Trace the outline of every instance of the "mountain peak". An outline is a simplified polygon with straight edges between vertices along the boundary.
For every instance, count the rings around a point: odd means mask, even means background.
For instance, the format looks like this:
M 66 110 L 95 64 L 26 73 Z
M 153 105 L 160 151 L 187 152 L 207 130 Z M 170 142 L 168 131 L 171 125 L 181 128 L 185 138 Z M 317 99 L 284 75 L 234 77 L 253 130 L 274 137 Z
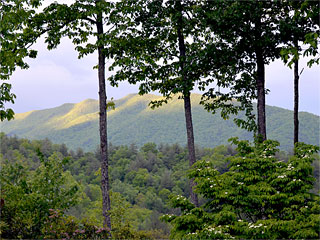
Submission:
M 136 143 L 139 147 L 147 142 L 164 143 L 177 143 L 185 145 L 186 141 L 185 119 L 183 107 L 183 100 L 175 96 L 168 103 L 154 110 L 147 105 L 153 100 L 161 100 L 161 96 L 149 94 L 142 96 L 135 94 L 130 94 L 125 97 L 114 101 L 117 109 L 108 111 L 108 135 L 109 141 L 116 145 Z M 99 141 L 98 123 L 99 115 L 98 99 L 87 99 L 78 103 L 72 104 L 64 104 L 55 108 L 16 114 L 15 120 L 0 123 L 0 129 L 7 134 L 34 139 L 48 138 L 57 143 L 64 143 L 74 149 L 81 147 L 87 150 L 95 149 Z M 232 120 L 234 116 L 229 120 L 223 120 L 219 113 L 215 114 L 208 113 L 199 103 L 201 94 L 192 94 L 192 110 L 196 144 L 205 147 L 212 147 L 223 144 L 228 144 L 228 138 L 237 136 L 243 139 L 252 139 L 252 134 L 237 127 Z M 267 106 L 267 121 L 268 139 L 280 140 L 282 149 L 292 149 L 293 123 L 291 111 L 280 108 Z M 300 116 L 301 141 L 311 144 L 319 144 L 319 116 L 303 112 Z M 240 113 L 237 117 L 243 117 L 244 113 Z

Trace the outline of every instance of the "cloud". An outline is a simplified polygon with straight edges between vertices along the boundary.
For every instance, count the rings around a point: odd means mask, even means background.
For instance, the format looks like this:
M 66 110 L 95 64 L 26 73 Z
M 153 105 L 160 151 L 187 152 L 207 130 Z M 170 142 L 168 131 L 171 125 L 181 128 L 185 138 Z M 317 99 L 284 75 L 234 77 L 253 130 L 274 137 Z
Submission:
M 98 99 L 98 76 L 97 69 L 92 69 L 97 63 L 97 54 L 88 55 L 82 59 L 78 59 L 78 55 L 74 48 L 74 46 L 69 39 L 63 39 L 57 49 L 49 51 L 44 43 L 44 38 L 41 38 L 33 47 L 38 50 L 38 58 L 26 60 L 31 67 L 26 70 L 17 69 L 9 81 L 13 86 L 13 92 L 18 96 L 14 105 L 6 104 L 7 107 L 12 107 L 16 113 L 53 107 L 66 103 L 76 103 L 88 98 Z M 130 85 L 125 82 L 119 84 L 119 88 L 113 88 L 107 83 L 107 91 L 108 99 L 114 98 L 119 99 L 130 93 L 134 93 L 138 92 L 138 86 Z M 107 70 L 107 77 L 110 73 Z

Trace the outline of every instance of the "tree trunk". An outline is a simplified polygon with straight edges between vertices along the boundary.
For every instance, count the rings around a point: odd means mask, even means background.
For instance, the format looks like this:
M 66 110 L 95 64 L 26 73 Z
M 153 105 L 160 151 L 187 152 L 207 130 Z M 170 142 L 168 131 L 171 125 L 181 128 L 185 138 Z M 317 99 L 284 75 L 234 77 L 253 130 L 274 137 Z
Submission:
M 265 68 L 263 59 L 261 54 L 257 54 L 257 77 L 256 81 L 257 91 L 257 104 L 258 124 L 258 137 L 263 141 L 267 139 L 266 132 L 266 125 L 265 104 Z
M 298 59 L 294 61 L 294 145 L 298 142 L 299 128 L 298 110 L 299 104 L 299 72 L 298 74 L 299 68 L 298 63 Z M 295 41 L 295 47 L 298 48 L 298 43 L 299 42 Z
M 189 166 L 191 167 L 196 161 L 195 153 L 194 140 L 194 135 L 192 119 L 191 107 L 191 103 L 190 92 L 188 96 L 184 95 L 184 106 L 186 123 L 187 137 L 188 144 L 189 160 Z M 199 206 L 198 199 L 198 195 L 193 192 L 193 188 L 196 184 L 194 182 L 192 178 L 190 181 L 190 189 L 191 199 L 194 204 L 198 207 Z
M 191 106 L 190 92 L 191 91 L 187 90 L 183 92 L 184 104 L 185 116 L 187 136 L 188 147 L 189 159 L 189 165 L 190 167 L 196 162 L 194 142 L 194 136 L 192 119 Z M 182 6 L 180 1 L 176 1 L 177 5 L 176 5 L 178 12 L 179 16 L 177 24 L 177 30 L 179 46 L 180 56 L 180 64 L 183 82 L 185 89 L 189 89 L 188 84 L 189 86 L 188 79 L 185 72 L 185 64 L 186 50 L 183 33 L 182 32 Z M 190 187 L 191 200 L 195 206 L 199 207 L 198 199 L 197 195 L 193 192 L 193 188 L 195 184 L 192 178 L 189 185 Z
M 256 51 L 255 49 L 256 54 L 257 72 L 256 84 L 257 90 L 257 111 L 258 119 L 257 123 L 258 127 L 258 140 L 261 142 L 266 140 L 267 139 L 266 130 L 266 125 L 265 104 L 265 67 L 264 63 L 263 54 L 261 47 L 257 47 Z M 261 36 L 261 31 L 260 33 L 261 25 L 261 19 L 259 19 L 256 23 L 257 34 L 256 37 L 256 41 L 258 41 Z
M 99 90 L 99 109 L 100 107 L 99 117 L 100 144 L 101 170 L 101 185 L 103 204 L 103 212 L 104 221 L 103 225 L 111 230 L 111 222 L 109 213 L 110 207 L 110 197 L 109 192 L 110 188 L 109 186 L 108 163 L 108 153 L 107 130 L 107 107 L 106 96 L 105 73 L 105 57 L 103 52 L 104 46 L 98 46 L 98 68 Z M 98 43 L 100 45 L 100 40 L 102 33 L 103 35 L 103 30 L 102 13 L 97 15 L 97 21 Z

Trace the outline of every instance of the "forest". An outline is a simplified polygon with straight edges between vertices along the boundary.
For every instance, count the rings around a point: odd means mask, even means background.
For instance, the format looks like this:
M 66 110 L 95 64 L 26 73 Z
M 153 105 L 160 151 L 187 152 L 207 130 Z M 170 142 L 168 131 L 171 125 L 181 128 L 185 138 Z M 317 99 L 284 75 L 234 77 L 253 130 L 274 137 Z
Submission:
M 0 173 L 3 203 L 0 223 L 2 238 L 20 238 L 27 239 L 50 238 L 68 238 L 66 234 L 70 237 L 78 239 L 97 238 L 104 238 L 106 233 L 98 230 L 102 228 L 103 219 L 100 211 L 102 198 L 100 186 L 101 176 L 99 172 L 100 162 L 99 149 L 94 152 L 85 152 L 80 148 L 76 151 L 70 150 L 64 145 L 53 144 L 50 140 L 37 140 L 19 139 L 15 137 L 9 137 L 2 133 L 0 137 L 1 143 L 0 154 L 2 167 Z M 109 145 L 111 200 L 111 220 L 113 224 L 113 234 L 114 238 L 155 239 L 164 239 L 169 237 L 171 226 L 158 219 L 162 216 L 181 215 L 181 210 L 170 202 L 171 198 L 177 196 L 190 197 L 190 190 L 188 186 L 188 151 L 186 147 L 182 147 L 177 144 L 157 146 L 153 143 L 149 143 L 138 149 L 135 145 L 125 146 L 117 146 Z M 238 152 L 233 145 L 221 145 L 213 149 L 196 147 L 196 158 L 199 162 L 212 165 L 222 175 L 230 172 L 230 162 L 236 159 Z M 319 179 L 320 157 L 315 154 L 313 163 L 310 162 L 296 174 L 300 175 L 302 170 L 311 171 L 310 166 L 314 169 L 313 176 L 308 176 L 311 183 Z M 273 156 L 285 166 L 292 157 L 283 151 L 279 151 Z M 282 196 L 283 200 L 291 194 L 297 194 L 298 185 Z M 209 203 L 207 193 L 203 192 L 203 196 L 199 200 L 201 205 Z M 319 181 L 313 185 L 311 193 L 319 193 Z M 209 186 L 203 186 L 204 190 L 208 191 Z M 284 173 L 278 172 L 278 177 Z M 85 230 L 85 235 L 79 232 Z M 180 238 L 177 234 L 173 238 Z M 290 176 L 293 180 L 295 175 Z
M 127 204 L 125 215 L 122 220 L 123 228 L 128 224 L 135 224 L 131 227 L 135 230 L 154 231 L 154 235 L 162 238 L 168 234 L 168 226 L 158 220 L 161 215 L 175 212 L 167 204 L 169 194 L 173 193 L 186 196 L 190 196 L 186 173 L 188 168 L 187 149 L 178 145 L 163 145 L 157 146 L 150 142 L 139 149 L 135 146 L 117 146 L 109 145 L 111 189 L 113 194 L 118 193 L 122 195 L 115 195 L 123 205 Z M 61 161 L 66 160 L 66 162 L 54 168 L 65 177 L 69 184 L 77 187 L 77 192 L 69 200 L 76 198 L 77 204 L 67 211 L 67 215 L 72 215 L 80 219 L 88 219 L 99 226 L 103 223 L 100 212 L 101 200 L 100 177 L 98 173 L 100 164 L 98 150 L 94 152 L 85 152 L 80 148 L 76 151 L 69 150 L 65 145 L 53 145 L 49 140 L 33 141 L 11 137 L 1 134 L 1 159 L 6 160 L 0 163 L 3 167 L 1 174 L 1 181 L 9 186 L 1 186 L 5 189 L 16 182 L 17 188 L 24 188 L 19 182 L 32 180 L 19 175 L 23 173 L 31 177 L 44 161 Z M 223 172 L 227 167 L 227 157 L 235 154 L 235 150 L 230 146 L 220 146 L 214 149 L 205 149 L 197 148 L 197 159 L 208 158 L 213 156 L 217 165 Z M 14 215 L 8 215 L 12 210 L 23 198 L 11 195 L 10 200 L 11 209 L 3 213 L 1 221 L 5 223 L 7 219 L 21 217 L 19 212 Z M 31 226 L 37 219 L 31 216 L 27 218 L 14 228 L 11 224 L 3 229 L 20 229 L 22 224 L 30 221 Z M 36 235 L 32 230 L 22 238 L 37 238 L 41 235 Z M 43 184 L 42 188 L 48 187 L 43 178 L 37 181 Z M 8 170 L 9 167 L 20 169 L 20 173 Z M 59 196 L 51 196 L 51 198 L 65 198 L 61 192 Z M 48 209 L 56 207 L 47 206 L 47 214 L 49 214 Z M 30 201 L 28 204 L 37 204 Z M 118 202 L 114 205 L 119 208 Z M 31 184 L 29 188 L 36 187 Z M 34 209 L 40 209 L 40 205 Z M 11 190 L 12 194 L 16 191 Z
M 319 165 L 318 146 L 309 145 L 299 141 L 299 78 L 303 70 L 298 68 L 301 57 L 308 57 L 308 68 L 319 64 L 319 1 L 267 1 L 131 0 L 110 1 L 100 0 L 76 0 L 67 4 L 56 1 L 48 5 L 42 0 L 1 0 L 0 77 L 1 81 L 0 112 L 1 121 L 14 119 L 14 110 L 6 107 L 5 103 L 14 103 L 15 95 L 11 90 L 10 77 L 17 68 L 28 69 L 27 59 L 37 57 L 37 50 L 31 47 L 42 37 L 49 50 L 58 48 L 62 38 L 70 38 L 80 58 L 96 53 L 97 59 L 96 69 L 99 89 L 99 146 L 96 152 L 71 151 L 64 145 L 53 144 L 48 140 L 34 141 L 1 135 L 1 216 L 0 229 L 2 238 L 99 239 L 161 239 L 165 238 L 180 239 L 320 239 L 319 190 L 319 171 L 315 171 Z M 176 96 L 183 102 L 186 146 L 146 144 L 139 149 L 134 145 L 114 146 L 108 142 L 107 111 L 116 107 L 112 100 L 107 101 L 106 80 L 114 87 L 123 81 L 138 85 L 140 96 L 157 90 L 164 98 L 149 102 L 151 108 L 160 108 Z M 286 66 L 293 69 L 294 105 L 292 143 L 292 155 L 279 151 L 279 142 L 267 138 L 265 71 L 266 66 L 276 59 L 281 59 Z M 191 92 L 196 88 L 202 91 L 200 103 L 208 111 L 225 119 L 235 114 L 234 124 L 250 132 L 255 140 L 251 142 L 234 137 L 229 139 L 231 146 L 220 146 L 210 149 L 196 147 L 193 128 Z M 236 117 L 240 111 L 244 112 L 245 119 Z M 106 79 L 106 71 L 114 72 Z

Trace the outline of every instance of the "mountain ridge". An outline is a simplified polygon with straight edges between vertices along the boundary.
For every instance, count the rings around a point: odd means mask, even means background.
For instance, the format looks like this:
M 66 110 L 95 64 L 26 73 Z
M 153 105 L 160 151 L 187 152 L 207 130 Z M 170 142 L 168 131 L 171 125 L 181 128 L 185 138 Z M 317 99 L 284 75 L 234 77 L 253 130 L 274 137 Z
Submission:
M 117 145 L 136 143 L 139 147 L 148 142 L 163 143 L 177 143 L 185 145 L 186 141 L 183 101 L 176 96 L 168 103 L 153 110 L 148 105 L 151 100 L 159 100 L 163 97 L 150 94 L 142 96 L 135 94 L 131 94 L 115 101 L 115 110 L 108 110 L 108 133 L 109 141 Z M 17 114 L 14 121 L 0 123 L 0 130 L 9 135 L 15 135 L 32 139 L 42 139 L 47 138 L 57 143 L 64 143 L 74 149 L 81 147 L 87 150 L 93 150 L 98 144 L 98 100 L 92 99 L 86 99 L 78 103 L 67 103 L 54 108 L 26 112 Z M 252 134 L 237 127 L 232 121 L 235 116 L 231 116 L 229 120 L 224 120 L 220 117 L 220 113 L 214 114 L 209 113 L 199 105 L 201 94 L 192 94 L 192 110 L 196 144 L 205 147 L 213 147 L 222 144 L 226 144 L 228 138 L 235 136 L 245 139 L 252 139 Z M 272 106 L 267 106 L 267 127 L 268 139 L 280 140 L 282 149 L 289 150 L 292 146 L 293 124 L 292 111 Z M 319 144 L 319 129 L 320 117 L 312 113 L 300 112 L 300 134 L 302 141 L 312 144 Z M 240 117 L 245 115 L 240 113 Z

